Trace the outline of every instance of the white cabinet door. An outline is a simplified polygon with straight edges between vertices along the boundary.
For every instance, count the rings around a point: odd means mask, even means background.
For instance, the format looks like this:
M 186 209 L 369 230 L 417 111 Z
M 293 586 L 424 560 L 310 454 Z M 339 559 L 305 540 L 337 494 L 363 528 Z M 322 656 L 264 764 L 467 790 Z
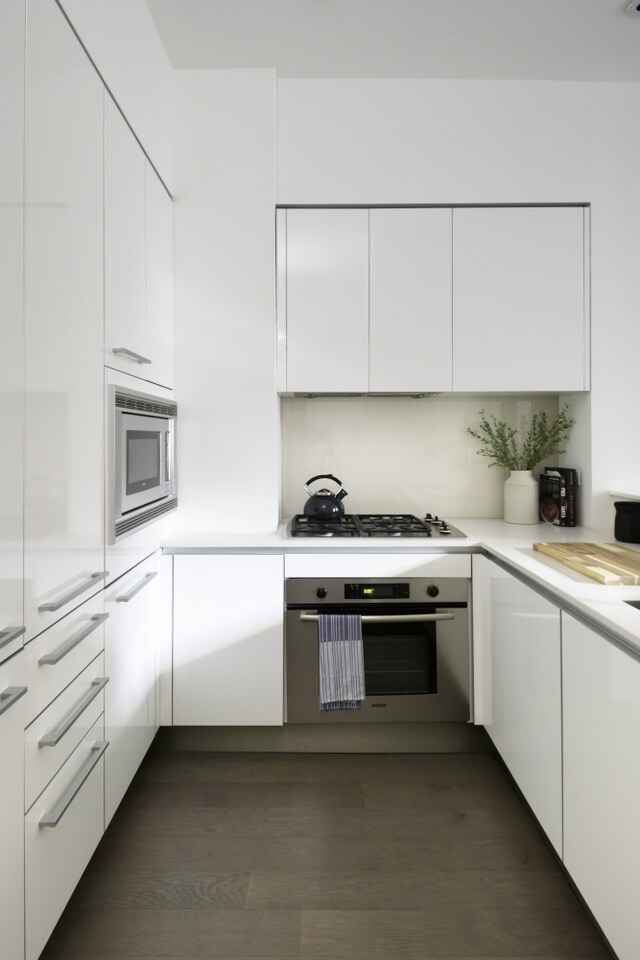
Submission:
M 0 642 L 0 662 L 22 646 L 23 623 L 23 590 L 22 586 L 23 540 L 22 524 L 23 504 L 23 412 L 24 405 L 23 317 L 23 211 L 24 45 L 24 0 L 5 0 L 0 6 L 0 127 L 2 131 L 2 145 L 0 149 L 0 401 L 2 408 L 0 419 L 0 449 L 2 453 L 2 468 L 0 472 Z
M 156 700 L 157 664 L 156 654 L 157 558 L 155 554 L 110 585 L 105 592 L 105 612 L 110 615 L 105 625 L 105 674 L 110 678 L 105 693 L 105 736 L 110 745 L 105 761 L 105 819 L 109 823 L 157 731 L 157 704 Z
M 286 298 L 287 392 L 366 392 L 369 388 L 368 359 L 368 209 L 288 209 L 286 220 Z
M 283 557 L 270 555 L 256 556 L 179 556 L 174 557 L 174 706 L 173 717 L 175 725 L 281 725 L 283 720 Z
M 21 651 L 0 667 L 0 765 L 1 777 L 0 802 L 0 955 L 7 960 L 18 960 L 24 956 L 24 857 L 23 834 L 24 799 L 24 695 L 26 691 L 23 655 Z
M 490 575 L 491 593 L 489 654 L 491 666 L 491 705 L 485 707 L 485 726 L 497 749 L 556 850 L 562 853 L 562 770 L 560 610 L 510 574 L 492 564 Z
M 369 390 L 373 392 L 399 392 L 450 391 L 452 387 L 452 335 L 451 244 L 452 210 L 435 208 L 383 209 L 370 210 L 370 339 L 369 350 L 370 372 Z
M 103 444 L 103 86 L 58 6 L 45 0 L 29 2 L 27 27 L 26 128 L 25 309 L 26 337 L 25 544 L 25 575 L 27 638 L 36 634 L 101 588 L 104 561 Z
M 586 377 L 584 210 L 579 207 L 486 207 L 455 209 L 453 215 L 453 390 L 458 391 L 569 391 L 589 389 Z
M 637 906 L 638 854 L 640 850 L 640 743 L 637 736 L 640 723 L 640 661 L 617 648 L 567 614 L 562 614 L 564 755 L 564 863 L 619 960 L 636 960 L 640 941 L 640 916 Z
M 146 308 L 147 350 L 152 363 L 143 375 L 150 380 L 169 388 L 173 388 L 173 315 L 174 297 L 173 274 L 173 201 L 148 162 L 146 166 Z
M 105 125 L 105 362 L 108 366 L 146 379 L 149 360 L 146 331 L 145 254 L 146 225 L 145 220 L 145 157 L 119 110 L 111 98 L 107 95 Z

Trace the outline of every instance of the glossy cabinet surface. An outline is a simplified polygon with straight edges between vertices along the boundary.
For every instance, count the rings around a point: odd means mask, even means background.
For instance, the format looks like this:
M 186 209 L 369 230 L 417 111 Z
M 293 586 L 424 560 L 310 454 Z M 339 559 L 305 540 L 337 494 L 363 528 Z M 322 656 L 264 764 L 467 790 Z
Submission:
M 0 127 L 2 131 L 2 145 L 0 149 L 0 401 L 2 405 L 0 420 L 0 449 L 2 453 L 2 468 L 0 472 L 0 642 L 0 662 L 17 651 L 23 643 L 23 590 L 22 581 L 23 547 L 22 517 L 23 509 L 23 426 L 24 380 L 23 342 L 24 330 L 23 289 L 23 159 L 25 26 L 23 0 L 4 0 L 0 7 Z
M 102 328 L 103 324 L 103 86 L 57 5 L 44 0 L 29 2 L 26 104 L 26 210 L 25 233 L 26 393 L 25 482 L 25 604 L 28 640 L 101 588 L 104 557 Z
M 490 568 L 490 617 L 489 663 L 491 696 L 489 705 L 485 704 L 485 726 L 498 751 L 558 853 L 562 855 L 562 736 L 560 610 L 509 573 L 491 563 Z
M 453 209 L 453 390 L 458 391 L 581 391 L 589 388 L 586 361 L 588 331 L 586 320 L 585 210 L 581 207 L 482 207 Z
M 105 820 L 109 823 L 157 731 L 157 689 L 156 622 L 158 557 L 153 555 L 108 587 L 105 593 L 105 612 L 110 615 L 105 627 L 105 673 L 110 679 L 105 691 L 105 719 L 106 739 L 111 743 L 105 762 Z
M 283 557 L 273 555 L 255 556 L 178 556 L 174 558 L 173 725 L 282 725 L 283 719 Z
M 20 960 L 24 955 L 24 856 L 23 833 L 24 793 L 24 696 L 26 689 L 26 674 L 23 655 L 21 650 L 0 667 L 0 767 L 1 775 L 0 798 L 0 954 L 4 960 Z
M 619 960 L 635 960 L 640 942 L 640 917 L 637 906 L 638 854 L 640 847 L 640 822 L 637 814 L 640 803 L 640 745 L 637 737 L 640 720 L 640 662 L 563 612 L 562 617 L 564 749 L 564 800 L 565 806 L 564 863 Z
M 173 344 L 174 293 L 173 282 L 173 201 L 149 163 L 146 162 L 146 242 L 145 253 L 146 275 L 146 324 L 148 351 L 151 362 L 147 376 L 150 381 L 173 389 Z

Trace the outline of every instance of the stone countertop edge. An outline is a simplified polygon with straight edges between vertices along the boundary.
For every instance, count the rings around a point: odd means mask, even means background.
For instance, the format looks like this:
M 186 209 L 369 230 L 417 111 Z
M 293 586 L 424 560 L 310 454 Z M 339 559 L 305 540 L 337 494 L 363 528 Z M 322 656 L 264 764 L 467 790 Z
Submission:
M 544 595 L 551 601 L 626 651 L 640 658 L 640 611 L 622 601 L 640 599 L 640 586 L 602 585 L 535 551 L 532 545 L 537 542 L 615 542 L 611 529 L 595 530 L 583 527 L 561 528 L 543 523 L 528 525 L 509 524 L 497 519 L 474 519 L 456 518 L 449 521 L 467 534 L 466 539 L 430 540 L 372 538 L 364 540 L 360 538 L 333 540 L 318 538 L 291 538 L 286 536 L 286 524 L 282 524 L 276 532 L 176 532 L 161 543 L 163 553 L 171 555 L 237 554 L 395 554 L 456 553 L 485 555 Z M 623 546 L 640 551 L 640 545 L 623 544 Z

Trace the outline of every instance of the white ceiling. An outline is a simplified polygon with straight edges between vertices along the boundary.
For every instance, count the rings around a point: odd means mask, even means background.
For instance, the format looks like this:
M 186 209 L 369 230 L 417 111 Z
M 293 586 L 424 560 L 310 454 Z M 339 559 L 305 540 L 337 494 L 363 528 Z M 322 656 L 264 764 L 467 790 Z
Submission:
M 146 0 L 172 65 L 178 68 L 275 67 L 279 77 L 312 78 L 436 78 L 640 81 L 640 18 L 625 15 L 629 0 Z

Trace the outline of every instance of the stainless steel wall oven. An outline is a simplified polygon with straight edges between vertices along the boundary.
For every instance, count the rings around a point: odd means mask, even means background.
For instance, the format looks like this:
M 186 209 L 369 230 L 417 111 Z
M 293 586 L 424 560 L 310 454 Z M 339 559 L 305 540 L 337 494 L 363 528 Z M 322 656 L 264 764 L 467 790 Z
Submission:
M 471 662 L 468 607 L 469 581 L 463 578 L 446 577 L 438 580 L 414 578 L 400 580 L 384 578 L 357 582 L 351 580 L 291 578 L 285 584 L 286 718 L 287 723 L 384 722 L 401 721 L 466 721 L 470 719 Z M 361 614 L 366 697 L 358 711 L 321 712 L 319 702 L 318 615 L 335 614 Z

